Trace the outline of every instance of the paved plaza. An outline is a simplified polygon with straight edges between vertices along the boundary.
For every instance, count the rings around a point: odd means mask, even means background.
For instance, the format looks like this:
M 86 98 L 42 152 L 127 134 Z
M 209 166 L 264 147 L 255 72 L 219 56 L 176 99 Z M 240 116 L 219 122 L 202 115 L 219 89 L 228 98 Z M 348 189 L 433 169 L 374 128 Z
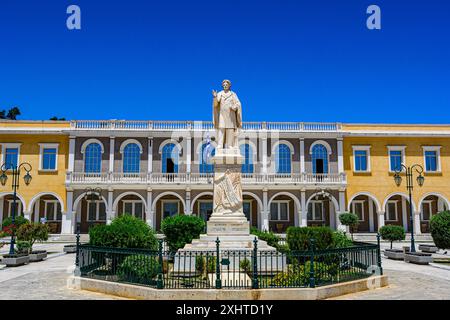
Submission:
M 119 299 L 121 298 L 91 292 L 68 289 L 66 285 L 67 279 L 73 272 L 75 255 L 62 253 L 64 244 L 35 244 L 35 250 L 48 250 L 49 255 L 46 261 L 13 268 L 0 267 L 0 300 L 17 299 L 71 299 L 78 300 L 82 299 L 91 300 Z M 401 261 L 395 261 L 382 258 L 384 273 L 389 276 L 389 286 L 382 288 L 338 297 L 333 299 L 347 300 L 365 299 L 363 300 L 382 299 L 387 300 L 420 299 L 433 300 L 450 299 L 450 265 L 447 269 L 430 266 L 422 266 L 405 263 Z M 8 248 L 6 246 L 1 249 L 0 253 L 6 253 Z M 450 252 L 443 256 L 441 251 L 441 257 L 450 257 Z M 396 244 L 398 248 L 406 244 Z M 383 242 L 382 247 L 388 247 Z

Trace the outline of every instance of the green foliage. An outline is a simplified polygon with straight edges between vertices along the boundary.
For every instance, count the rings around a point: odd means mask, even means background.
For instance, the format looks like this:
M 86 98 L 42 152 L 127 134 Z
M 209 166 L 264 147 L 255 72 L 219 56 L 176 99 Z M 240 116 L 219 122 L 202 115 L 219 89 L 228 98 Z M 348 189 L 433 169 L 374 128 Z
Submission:
M 274 248 L 278 248 L 279 244 L 278 243 L 280 239 L 280 237 L 270 231 L 261 231 L 258 229 L 254 227 L 251 227 L 250 232 L 252 234 L 256 236 L 261 240 L 266 241 L 268 245 L 274 247 Z
M 432 216 L 430 223 L 430 229 L 431 235 L 435 244 L 438 248 L 445 249 L 450 249 L 450 211 L 444 211 Z
M 391 242 L 391 250 L 392 248 L 392 243 L 395 241 L 400 241 L 405 239 L 405 231 L 403 227 L 402 226 L 392 225 L 386 225 L 382 227 L 381 227 L 379 231 L 380 235 L 383 240 L 387 240 Z
M 340 231 L 334 231 L 332 236 L 332 240 L 333 244 L 332 243 L 332 248 L 342 248 L 349 247 L 353 246 L 353 241 L 349 238 L 347 236 L 344 232 Z
M 23 224 L 29 223 L 29 220 L 25 218 L 22 216 L 17 215 L 16 217 L 15 215 L 15 224 L 16 228 L 20 227 Z M 7 218 L 3 220 L 2 226 L 3 228 L 8 227 L 12 224 L 12 217 L 7 217 Z
M 346 226 L 353 227 L 357 226 L 359 222 L 359 219 L 357 215 L 353 213 L 349 212 L 347 212 L 339 215 L 339 219 L 342 224 Z
M 22 241 L 26 241 L 30 243 L 30 250 L 32 250 L 32 247 L 36 241 L 42 242 L 48 240 L 49 226 L 45 224 L 39 223 L 26 223 L 21 225 L 17 230 L 16 234 L 18 240 Z
M 127 214 L 121 216 L 114 219 L 110 225 L 99 225 L 92 227 L 89 231 L 90 244 L 95 246 L 125 248 L 144 248 L 154 250 L 158 250 L 158 243 L 154 231 L 142 220 Z
M 131 255 L 124 259 L 118 268 L 117 273 L 120 280 L 134 283 L 149 284 L 153 284 L 154 282 L 153 278 L 155 278 L 158 273 L 158 266 L 159 268 L 158 260 L 154 257 L 146 255 Z
M 309 260 L 304 263 L 289 265 L 287 271 L 279 273 L 272 278 L 269 284 L 270 286 L 279 287 L 297 287 L 308 286 L 310 279 L 311 263 Z M 314 261 L 314 275 L 316 284 L 330 281 L 337 276 L 339 265 L 335 263 L 326 263 Z
M 309 250 L 309 240 L 314 238 L 315 242 L 315 250 L 321 250 L 325 249 L 332 248 L 333 244 L 333 231 L 328 227 L 292 227 L 292 226 L 287 229 L 287 237 L 286 239 L 290 250 L 295 251 L 305 251 Z
M 250 260 L 246 259 L 245 259 L 241 261 L 240 261 L 239 265 L 240 269 L 244 271 L 246 273 L 250 272 L 251 268 L 251 264 Z
M 30 242 L 31 241 L 27 241 L 19 240 L 16 243 L 16 248 L 15 250 L 17 254 L 29 254 L 32 250 L 32 246 Z
M 164 233 L 170 250 L 174 252 L 181 248 L 183 248 L 187 243 L 191 243 L 193 239 L 198 238 L 203 231 L 205 227 L 205 223 L 203 219 L 196 216 L 190 215 L 175 215 L 177 216 L 168 217 L 163 220 L 161 226 L 162 232 Z
M 212 255 L 208 256 L 205 256 L 201 254 L 197 256 L 196 255 L 195 263 L 195 267 L 198 274 L 200 274 L 204 275 L 207 273 L 215 273 L 216 271 L 216 257 Z

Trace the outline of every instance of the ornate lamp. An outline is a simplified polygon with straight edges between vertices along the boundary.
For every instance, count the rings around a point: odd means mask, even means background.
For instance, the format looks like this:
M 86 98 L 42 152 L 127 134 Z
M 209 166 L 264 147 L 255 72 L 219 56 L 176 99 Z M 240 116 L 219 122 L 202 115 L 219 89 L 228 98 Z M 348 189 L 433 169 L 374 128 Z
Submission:
M 401 185 L 402 179 L 401 177 L 397 172 L 394 176 L 394 180 L 396 185 L 399 186 Z

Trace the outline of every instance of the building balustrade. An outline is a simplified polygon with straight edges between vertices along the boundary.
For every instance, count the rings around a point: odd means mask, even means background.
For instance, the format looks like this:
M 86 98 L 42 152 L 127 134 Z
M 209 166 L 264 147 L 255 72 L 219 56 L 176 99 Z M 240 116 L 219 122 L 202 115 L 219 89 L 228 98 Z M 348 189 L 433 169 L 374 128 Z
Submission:
M 71 130 L 112 130 L 135 131 L 175 131 L 198 130 L 214 130 L 212 121 L 158 121 L 136 120 L 73 120 L 71 123 Z M 243 122 L 243 131 L 258 131 L 262 130 L 294 132 L 336 132 L 341 130 L 341 123 L 317 123 L 295 122 Z
M 213 184 L 213 174 L 197 173 L 110 173 L 106 172 L 100 173 L 67 172 L 66 183 L 71 184 L 88 184 L 93 183 L 118 184 Z M 246 173 L 242 175 L 242 183 L 245 185 L 270 184 L 283 184 L 287 185 L 292 184 L 335 184 L 339 185 L 347 183 L 346 173 L 319 174 L 307 173 L 279 174 L 270 174 L 256 173 L 250 174 Z

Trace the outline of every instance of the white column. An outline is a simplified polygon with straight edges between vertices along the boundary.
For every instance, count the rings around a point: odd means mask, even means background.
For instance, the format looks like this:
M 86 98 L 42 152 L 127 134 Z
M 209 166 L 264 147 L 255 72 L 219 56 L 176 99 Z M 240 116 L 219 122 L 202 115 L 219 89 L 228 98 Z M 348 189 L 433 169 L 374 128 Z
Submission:
M 73 173 L 74 169 L 75 149 L 75 145 L 76 139 L 75 141 L 75 136 L 70 136 L 69 139 L 69 150 L 68 167 L 68 171 Z
M 192 214 L 191 209 L 191 190 L 188 188 L 187 187 L 185 194 L 185 208 L 184 212 L 186 215 L 190 215 Z
M 301 192 L 301 225 L 302 227 L 306 227 L 307 225 L 307 211 L 308 209 L 306 203 L 306 192 L 307 191 L 303 190 Z
M 305 157 L 304 142 L 304 138 L 301 138 L 299 139 L 300 143 L 300 173 L 304 174 L 303 173 L 305 172 Z
M 2 225 L 3 220 L 3 216 L 4 210 L 3 212 L 4 202 L 4 198 L 0 198 L 0 225 Z
M 112 221 L 114 218 L 116 213 L 114 212 L 113 203 L 113 189 L 109 189 L 108 191 L 107 216 L 107 224 L 109 225 Z
M 344 173 L 344 165 L 343 148 L 343 140 L 342 138 L 338 138 L 337 141 L 338 163 L 338 172 L 340 173 Z
M 414 217 L 414 234 L 415 234 L 419 235 L 423 233 L 421 231 L 420 216 L 420 212 L 415 212 Z
M 147 204 L 146 217 L 146 221 L 149 226 L 153 228 L 155 227 L 154 224 L 153 214 L 152 207 L 152 190 L 153 189 L 149 188 L 147 190 Z
M 110 138 L 110 142 L 109 159 L 109 172 L 114 172 L 114 157 L 115 141 L 115 137 L 111 136 Z
M 189 135 L 186 140 L 186 173 L 191 173 L 191 143 L 191 138 Z
M 34 209 L 33 207 L 34 213 L 34 222 L 37 223 L 39 222 L 39 213 L 40 205 L 40 201 L 36 201 L 35 205 L 34 203 Z
M 29 221 L 31 221 L 31 211 L 23 211 L 24 218 L 28 220 Z
M 406 233 L 408 229 L 407 227 L 408 225 L 408 220 L 406 199 L 403 196 L 402 198 L 402 214 L 403 226 L 405 230 Z
M 150 175 L 153 171 L 153 139 L 152 137 L 148 137 L 148 162 L 147 171 Z
M 334 206 L 331 201 L 330 203 L 329 210 L 330 224 L 330 228 L 337 230 L 337 221 L 338 217 L 335 216 L 338 215 L 334 212 L 333 212 L 333 208 Z M 334 209 L 335 212 L 337 210 L 335 209 Z
M 368 197 L 368 201 L 369 215 L 369 230 L 370 232 L 374 232 L 374 223 L 373 206 L 373 201 L 371 197 Z
M 74 233 L 73 222 L 73 191 L 71 190 L 67 190 L 66 195 L 66 212 L 62 214 L 62 219 L 61 234 L 72 234 Z
M 261 173 L 266 174 L 267 174 L 267 139 L 266 137 L 262 137 L 262 164 Z
M 379 229 L 385 225 L 385 212 L 381 211 L 379 211 L 377 212 L 378 222 L 378 229 Z
M 262 230 L 264 230 L 268 231 L 269 229 L 269 217 L 268 198 L 268 194 L 267 189 L 263 189 L 263 203 L 262 222 Z
M 345 191 L 341 191 L 340 189 L 339 194 L 339 208 L 335 208 L 336 214 L 336 229 L 348 232 L 348 227 L 345 226 L 341 224 L 339 217 L 339 214 L 345 212 Z

